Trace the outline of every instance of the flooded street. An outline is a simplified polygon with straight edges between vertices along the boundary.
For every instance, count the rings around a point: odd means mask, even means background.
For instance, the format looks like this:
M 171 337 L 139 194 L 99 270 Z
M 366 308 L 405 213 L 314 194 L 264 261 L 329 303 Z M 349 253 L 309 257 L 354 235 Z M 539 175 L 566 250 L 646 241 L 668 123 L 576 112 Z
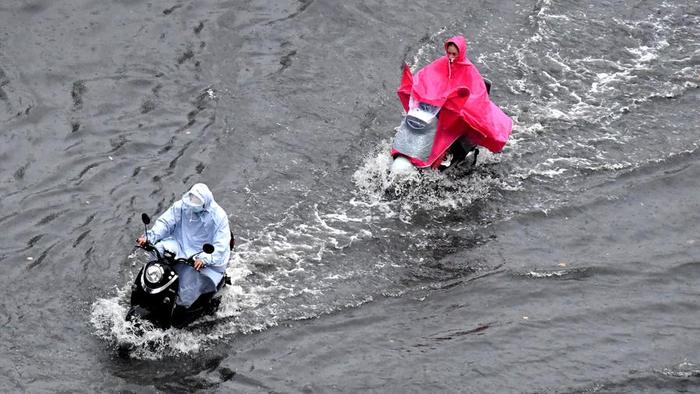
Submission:
M 698 121 L 700 117 L 700 4 L 680 1 L 481 1 L 473 4 L 363 1 L 348 3 L 306 0 L 276 2 L 207 0 L 158 3 L 137 0 L 56 2 L 37 0 L 0 6 L 1 223 L 6 232 L 0 243 L 3 296 L 0 308 L 0 391 L 143 392 L 694 392 L 700 389 L 698 280 L 700 276 L 700 161 Z M 482 151 L 475 172 L 458 176 L 424 172 L 414 183 L 398 183 L 388 175 L 390 144 L 403 109 L 395 93 L 404 63 L 417 70 L 442 54 L 443 41 L 459 33 L 468 41 L 467 56 L 493 84 L 490 98 L 514 120 L 513 135 L 501 154 Z M 196 182 L 206 182 L 229 217 L 237 242 L 228 272 L 233 281 L 216 316 L 203 318 L 188 328 L 139 332 L 125 319 L 131 284 L 146 256 L 133 245 L 143 230 L 140 214 L 158 215 Z

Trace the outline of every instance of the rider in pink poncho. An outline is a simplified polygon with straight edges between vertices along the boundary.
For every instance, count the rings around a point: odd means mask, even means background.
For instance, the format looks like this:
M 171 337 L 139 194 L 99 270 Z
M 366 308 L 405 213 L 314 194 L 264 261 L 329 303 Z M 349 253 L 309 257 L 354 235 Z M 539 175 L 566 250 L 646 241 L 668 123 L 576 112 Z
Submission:
M 483 146 L 493 152 L 500 152 L 509 138 L 512 128 L 512 120 L 490 100 L 483 78 L 477 69 L 466 56 L 467 43 L 463 36 L 454 36 L 445 42 L 446 55 L 439 58 L 412 75 L 408 65 L 404 67 L 401 83 L 397 93 L 406 111 L 409 111 L 410 97 L 415 102 L 421 102 L 440 107 L 437 130 L 430 155 L 426 161 L 413 157 L 407 157 L 416 167 L 437 167 L 451 145 L 462 137 L 474 144 Z M 392 148 L 392 155 L 402 154 Z

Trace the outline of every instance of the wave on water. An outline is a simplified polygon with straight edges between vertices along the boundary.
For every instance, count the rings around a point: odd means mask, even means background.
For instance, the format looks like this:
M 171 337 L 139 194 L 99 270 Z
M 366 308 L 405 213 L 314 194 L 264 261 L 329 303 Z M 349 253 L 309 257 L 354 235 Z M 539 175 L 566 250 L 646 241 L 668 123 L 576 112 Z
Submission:
M 496 169 L 501 161 L 501 156 L 482 150 L 477 167 L 474 171 L 449 174 L 429 170 L 398 177 L 390 173 L 392 159 L 389 153 L 391 149 L 391 140 L 384 140 L 375 147 L 374 151 L 369 153 L 353 175 L 353 179 L 358 189 L 357 196 L 373 203 L 384 205 L 386 210 L 395 213 L 403 221 L 409 223 L 416 214 L 427 214 L 433 217 L 448 216 L 483 199 L 497 191 L 517 189 L 517 186 L 509 184 L 507 180 L 502 178 Z
M 681 98 L 698 87 L 697 48 L 695 52 L 682 49 L 692 47 L 692 20 L 697 27 L 698 17 L 683 7 L 664 2 L 640 18 L 611 17 L 603 8 L 599 13 L 569 7 L 562 9 L 555 3 L 543 0 L 529 17 L 531 23 L 524 39 L 501 42 L 502 50 L 481 55 L 478 62 L 496 67 L 505 77 L 496 81 L 496 96 L 500 87 L 511 93 L 502 105 L 515 121 L 513 136 L 509 144 L 511 148 L 511 161 L 523 164 L 513 166 L 514 177 L 522 179 L 556 177 L 560 179 L 573 179 L 592 172 L 616 172 L 622 169 L 632 169 L 658 158 L 658 147 L 663 146 L 667 152 L 673 153 L 698 143 L 687 133 L 676 133 L 672 140 L 657 130 L 674 129 L 675 121 L 664 117 L 650 118 L 644 115 L 664 100 Z M 570 36 L 569 31 L 577 31 L 575 36 Z
M 686 360 L 670 368 L 665 368 L 657 372 L 665 376 L 676 378 L 682 378 L 686 379 L 689 378 L 700 377 L 700 367 L 697 365 Z
M 593 275 L 593 269 L 585 267 L 583 268 L 563 268 L 555 270 L 533 270 L 521 275 L 528 278 L 535 279 L 548 279 L 571 280 L 583 280 Z
M 164 330 L 156 327 L 146 321 L 126 321 L 125 317 L 129 308 L 130 289 L 134 279 L 133 275 L 124 286 L 116 289 L 116 293 L 113 297 L 97 299 L 92 305 L 91 316 L 91 323 L 96 329 L 95 334 L 106 340 L 116 348 L 127 349 L 130 357 L 141 359 L 159 359 L 164 357 L 195 353 L 201 350 L 214 340 L 219 338 L 224 334 L 218 330 L 207 329 L 207 323 L 223 317 L 228 318 L 235 317 L 239 310 L 245 308 L 251 308 L 259 304 L 259 298 L 253 293 L 247 293 L 242 291 L 240 286 L 231 286 L 226 289 L 225 297 L 232 306 L 221 309 L 216 316 L 202 318 L 191 329 L 178 329 L 172 328 Z M 234 282 L 239 281 L 250 273 L 246 271 L 244 267 L 235 267 L 228 270 L 228 274 Z M 259 326 L 239 324 L 235 327 L 236 331 L 226 332 L 230 335 L 239 332 L 245 333 L 265 328 Z M 138 253 L 134 253 L 128 257 L 133 261 L 132 267 L 140 266 Z M 148 258 L 144 253 L 143 258 Z

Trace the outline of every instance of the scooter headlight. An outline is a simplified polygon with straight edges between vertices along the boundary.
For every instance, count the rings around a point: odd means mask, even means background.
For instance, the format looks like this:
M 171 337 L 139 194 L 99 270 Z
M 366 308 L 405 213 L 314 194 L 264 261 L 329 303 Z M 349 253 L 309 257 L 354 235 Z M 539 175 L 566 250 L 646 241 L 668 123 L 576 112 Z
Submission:
M 149 283 L 154 284 L 158 283 L 162 278 L 164 274 L 164 268 L 159 264 L 152 264 L 147 267 L 145 273 L 145 278 Z

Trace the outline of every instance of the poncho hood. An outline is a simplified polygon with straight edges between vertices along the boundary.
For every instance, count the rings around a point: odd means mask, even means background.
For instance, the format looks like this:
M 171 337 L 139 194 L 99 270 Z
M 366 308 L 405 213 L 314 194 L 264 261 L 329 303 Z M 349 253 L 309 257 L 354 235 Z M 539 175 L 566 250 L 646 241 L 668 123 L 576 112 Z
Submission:
M 183 195 L 182 200 L 185 205 L 190 207 L 198 205 L 201 203 L 203 206 L 204 210 L 209 210 L 209 209 L 214 201 L 213 195 L 209 188 L 204 183 L 198 183 L 194 185 L 193 184 L 192 188 Z
M 445 52 L 447 52 L 448 46 L 450 43 L 455 44 L 458 50 L 458 55 L 452 63 L 472 64 L 468 60 L 466 56 L 467 44 L 466 39 L 462 36 L 457 35 L 451 38 L 444 43 Z

